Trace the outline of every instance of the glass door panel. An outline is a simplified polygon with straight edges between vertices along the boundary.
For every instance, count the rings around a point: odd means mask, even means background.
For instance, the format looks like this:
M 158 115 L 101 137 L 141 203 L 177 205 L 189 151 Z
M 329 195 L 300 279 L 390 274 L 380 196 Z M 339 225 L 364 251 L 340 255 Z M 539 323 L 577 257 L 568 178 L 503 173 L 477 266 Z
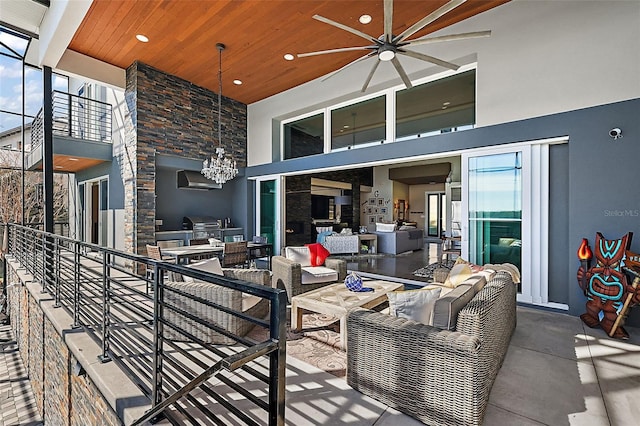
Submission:
M 276 184 L 276 180 L 259 181 L 260 201 L 259 224 L 259 235 L 267 238 L 267 243 L 275 243 L 276 225 L 276 207 L 277 203 Z
M 444 193 L 426 193 L 426 199 L 427 205 L 426 209 L 427 213 L 427 221 L 426 228 L 428 237 L 440 238 L 442 235 L 445 229 L 446 214 L 445 203 L 444 204 L 446 198 Z
M 508 153 L 474 157 L 469 157 L 468 184 L 469 244 L 469 253 L 471 261 L 478 264 L 493 263 L 512 263 L 520 269 L 522 264 L 521 248 L 522 244 L 522 152 L 512 152 Z

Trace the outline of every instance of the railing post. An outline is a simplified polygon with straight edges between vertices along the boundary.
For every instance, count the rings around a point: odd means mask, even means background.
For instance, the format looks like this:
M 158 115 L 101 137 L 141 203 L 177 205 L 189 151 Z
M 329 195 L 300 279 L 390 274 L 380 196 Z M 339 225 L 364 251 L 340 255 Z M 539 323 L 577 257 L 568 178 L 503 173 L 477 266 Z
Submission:
M 72 327 L 76 328 L 80 327 L 79 319 L 80 313 L 80 283 L 81 279 L 80 272 L 80 247 L 77 241 L 74 244 L 74 281 L 73 304 L 73 323 Z
M 46 267 L 47 263 L 46 254 L 46 237 L 45 233 L 42 233 L 42 255 L 41 282 L 42 288 L 41 293 L 46 293 L 47 289 L 46 288 Z
M 70 137 L 74 135 L 72 129 L 73 125 L 72 108 L 72 98 L 71 94 L 67 94 L 68 110 L 68 134 Z
M 109 255 L 106 251 L 102 251 L 102 286 L 103 290 L 102 329 L 102 353 L 98 358 L 103 364 L 111 360 L 109 355 L 110 325 L 110 280 L 108 274 L 111 272 L 107 266 L 109 260 Z
M 163 325 L 160 319 L 163 318 L 164 286 L 163 279 L 164 271 L 159 268 L 157 262 L 154 262 L 153 292 L 154 296 L 153 323 L 154 328 L 153 371 L 152 396 L 152 406 L 155 406 L 162 401 L 162 381 L 163 359 Z
M 60 251 L 59 242 L 58 238 L 54 238 L 54 253 L 55 257 L 53 273 L 54 273 L 55 292 L 54 301 L 54 308 L 60 307 Z
M 269 380 L 269 425 L 273 426 L 277 425 L 279 426 L 284 425 L 285 413 L 286 353 L 286 291 L 281 291 L 272 299 L 272 303 L 270 315 L 270 338 L 278 340 L 278 350 L 270 353 L 269 358 L 270 369 Z

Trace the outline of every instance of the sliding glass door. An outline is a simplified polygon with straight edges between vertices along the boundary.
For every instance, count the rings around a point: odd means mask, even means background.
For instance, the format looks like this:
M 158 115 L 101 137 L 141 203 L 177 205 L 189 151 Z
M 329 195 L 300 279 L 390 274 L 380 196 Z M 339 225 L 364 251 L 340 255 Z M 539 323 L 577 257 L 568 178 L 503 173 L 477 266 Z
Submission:
M 472 261 L 478 264 L 495 263 L 511 263 L 522 269 L 522 256 L 521 252 L 522 242 L 523 195 L 522 186 L 522 152 L 511 152 L 499 154 L 468 158 L 468 204 L 469 226 L 469 255 Z
M 549 259 L 549 148 L 550 144 L 567 143 L 566 137 L 511 144 L 501 148 L 484 148 L 463 153 L 461 162 L 462 190 L 462 256 L 477 264 L 512 263 L 520 269 L 521 281 L 518 287 L 518 301 L 557 308 L 566 309 L 566 305 L 550 301 L 548 289 Z
M 256 223 L 256 228 L 258 235 L 267 238 L 267 242 L 273 244 L 274 254 L 279 252 L 280 242 L 280 229 L 279 225 L 280 221 L 280 178 L 266 178 L 256 181 Z

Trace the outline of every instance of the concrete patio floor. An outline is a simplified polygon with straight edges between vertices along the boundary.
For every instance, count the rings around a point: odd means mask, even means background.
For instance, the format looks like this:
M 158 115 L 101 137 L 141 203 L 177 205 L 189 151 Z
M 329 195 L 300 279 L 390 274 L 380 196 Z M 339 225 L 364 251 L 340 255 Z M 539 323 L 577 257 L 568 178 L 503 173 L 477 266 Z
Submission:
M 506 358 L 494 384 L 484 425 L 552 425 L 556 426 L 597 425 L 637 425 L 640 415 L 640 329 L 627 328 L 632 338 L 626 342 L 608 338 L 602 330 L 585 328 L 579 318 L 525 307 L 518 307 L 518 324 Z M 421 425 L 417 421 L 362 395 L 348 387 L 345 381 L 293 358 L 288 357 L 286 423 L 299 426 L 309 424 L 335 425 L 339 424 L 388 426 Z M 1 326 L 0 331 L 1 344 L 0 361 L 0 426 L 41 424 L 35 409 L 32 391 L 25 377 L 26 373 L 19 358 L 8 326 Z

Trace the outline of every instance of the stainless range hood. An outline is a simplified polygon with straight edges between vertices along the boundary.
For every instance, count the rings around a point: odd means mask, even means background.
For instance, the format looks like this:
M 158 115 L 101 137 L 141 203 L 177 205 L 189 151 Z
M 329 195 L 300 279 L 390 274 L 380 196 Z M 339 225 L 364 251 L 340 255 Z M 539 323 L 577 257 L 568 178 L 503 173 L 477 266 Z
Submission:
M 221 189 L 223 184 L 218 184 L 208 179 L 204 176 L 198 171 L 188 170 L 177 170 L 177 184 L 178 188 L 183 189 L 197 189 L 202 190 Z

